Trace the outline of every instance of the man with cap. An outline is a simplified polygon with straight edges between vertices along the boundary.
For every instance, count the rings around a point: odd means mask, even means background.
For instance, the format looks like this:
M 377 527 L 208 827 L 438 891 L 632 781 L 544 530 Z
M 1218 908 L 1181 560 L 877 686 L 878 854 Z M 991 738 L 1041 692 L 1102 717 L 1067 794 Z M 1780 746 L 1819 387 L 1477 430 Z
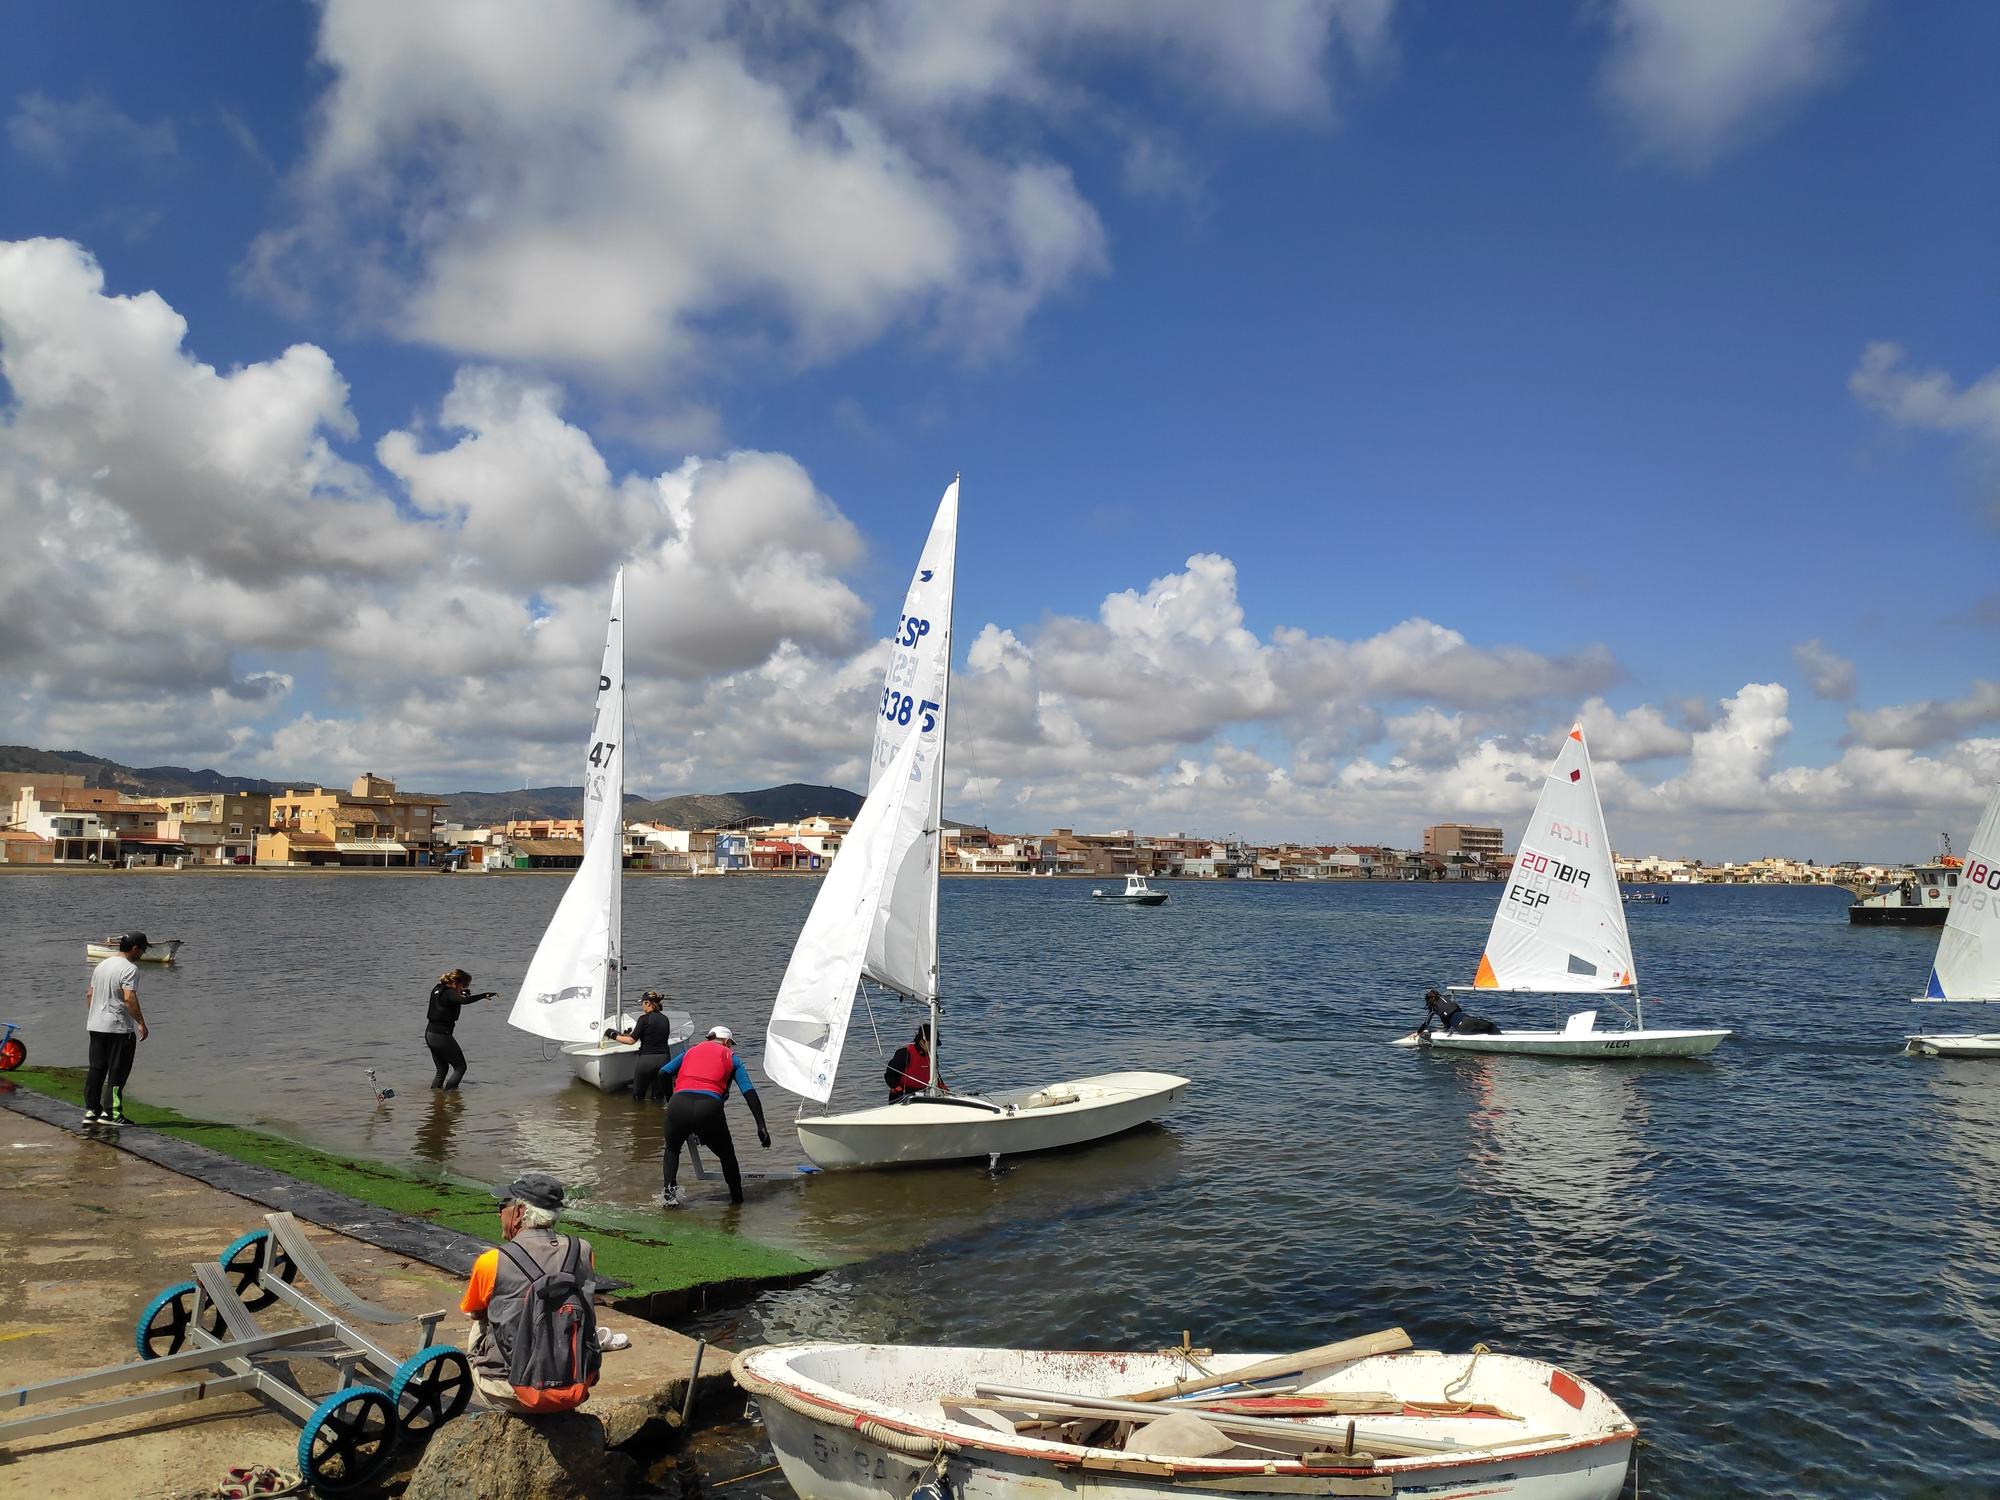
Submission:
M 117 938 L 118 953 L 97 963 L 87 987 L 88 1070 L 86 1075 L 84 1125 L 124 1123 L 122 1092 L 133 1065 L 137 1043 L 150 1035 L 138 1001 L 136 962 L 150 945 L 144 933 L 134 931 Z
M 710 1148 L 721 1162 L 732 1203 L 743 1202 L 741 1174 L 723 1106 L 732 1082 L 740 1091 L 755 1120 L 761 1146 L 770 1147 L 771 1139 L 761 1101 L 742 1061 L 735 1055 L 733 1033 L 728 1026 L 715 1026 L 705 1039 L 659 1069 L 662 1077 L 673 1081 L 673 1092 L 666 1111 L 667 1133 L 664 1150 L 662 1207 L 681 1206 L 677 1180 L 682 1146 L 691 1136 Z
M 492 1407 L 516 1413 L 574 1409 L 596 1377 L 594 1360 L 580 1389 L 532 1393 L 540 1404 L 530 1405 L 509 1379 L 509 1359 L 525 1293 L 533 1281 L 529 1264 L 548 1274 L 560 1269 L 574 1241 L 578 1274 L 588 1300 L 595 1277 L 594 1255 L 588 1240 L 556 1233 L 553 1227 L 565 1203 L 565 1186 L 549 1173 L 527 1172 L 493 1193 L 498 1201 L 503 1247 L 482 1253 L 475 1261 L 460 1308 L 474 1317 L 475 1335 L 468 1350 L 475 1389 Z

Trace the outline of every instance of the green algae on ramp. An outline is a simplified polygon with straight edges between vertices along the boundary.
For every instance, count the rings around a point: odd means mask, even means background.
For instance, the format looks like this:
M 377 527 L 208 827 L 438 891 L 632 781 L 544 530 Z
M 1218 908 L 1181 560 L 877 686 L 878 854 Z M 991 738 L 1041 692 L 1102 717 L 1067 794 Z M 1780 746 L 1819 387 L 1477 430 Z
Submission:
M 488 1188 L 442 1178 L 423 1177 L 379 1162 L 341 1156 L 265 1132 L 223 1122 L 191 1118 L 169 1108 L 133 1100 L 127 1092 L 127 1110 L 137 1109 L 130 1123 L 394 1212 L 437 1224 L 490 1242 L 496 1234 L 495 1203 Z M 618 1294 L 621 1299 L 641 1299 L 730 1283 L 793 1280 L 827 1268 L 834 1260 L 814 1260 L 679 1217 L 670 1222 L 587 1205 L 564 1215 L 591 1239 L 600 1271 L 630 1285 Z M 82 1100 L 83 1069 L 23 1067 L 5 1076 L 22 1086 L 78 1106 Z

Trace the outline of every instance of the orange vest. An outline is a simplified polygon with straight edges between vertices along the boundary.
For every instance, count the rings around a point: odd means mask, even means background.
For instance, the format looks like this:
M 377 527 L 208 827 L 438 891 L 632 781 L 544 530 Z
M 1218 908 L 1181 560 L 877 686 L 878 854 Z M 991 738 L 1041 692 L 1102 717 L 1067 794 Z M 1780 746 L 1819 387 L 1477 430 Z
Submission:
M 921 1091 L 929 1085 L 932 1075 L 930 1055 L 911 1043 L 901 1050 L 906 1059 L 895 1087 L 897 1092 L 908 1092 Z

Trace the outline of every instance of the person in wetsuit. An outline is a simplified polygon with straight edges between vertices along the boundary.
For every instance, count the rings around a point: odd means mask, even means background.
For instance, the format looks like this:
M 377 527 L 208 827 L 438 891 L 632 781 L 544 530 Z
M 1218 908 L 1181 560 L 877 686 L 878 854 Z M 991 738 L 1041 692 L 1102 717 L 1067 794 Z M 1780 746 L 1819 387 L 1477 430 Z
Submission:
M 466 1071 L 467 1061 L 453 1033 L 463 1006 L 493 997 L 496 992 L 469 993 L 471 976 L 462 969 L 453 969 L 443 974 L 430 993 L 424 1038 L 436 1066 L 431 1088 L 454 1090 L 458 1088 Z
M 907 1096 L 922 1093 L 933 1084 L 935 1072 L 931 1055 L 931 1025 L 925 1021 L 917 1030 L 910 1044 L 898 1049 L 892 1056 L 885 1070 L 884 1080 L 890 1092 L 890 1102 L 894 1103 Z M 939 1091 L 949 1092 L 939 1080 L 936 1085 Z
M 1487 1035 L 1500 1033 L 1501 1028 L 1491 1020 L 1469 1014 L 1453 999 L 1443 995 L 1437 989 L 1429 989 L 1425 995 L 1426 1016 L 1416 1033 L 1420 1040 L 1427 1040 L 1432 1027 L 1437 1025 L 1445 1035 Z
M 723 1106 L 731 1083 L 738 1087 L 756 1122 L 760 1144 L 769 1149 L 772 1140 L 755 1086 L 734 1049 L 733 1033 L 727 1025 L 712 1028 L 704 1041 L 693 1045 L 658 1071 L 674 1083 L 666 1114 L 667 1132 L 663 1155 L 663 1207 L 681 1206 L 677 1181 L 682 1145 L 692 1137 L 712 1150 L 722 1166 L 733 1204 L 744 1201 L 740 1171 Z
M 653 1097 L 665 1098 L 671 1089 L 659 1069 L 673 1057 L 672 1024 L 663 1011 L 664 997 L 660 991 L 649 990 L 642 997 L 642 1013 L 630 1032 L 616 1033 L 612 1039 L 622 1043 L 639 1043 L 632 1089 L 635 1104 Z

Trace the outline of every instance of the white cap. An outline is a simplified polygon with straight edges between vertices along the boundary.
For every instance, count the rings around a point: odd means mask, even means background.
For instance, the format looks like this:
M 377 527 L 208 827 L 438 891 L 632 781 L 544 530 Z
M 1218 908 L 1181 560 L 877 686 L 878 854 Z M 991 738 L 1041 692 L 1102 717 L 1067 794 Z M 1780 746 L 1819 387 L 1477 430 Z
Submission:
M 708 1039 L 718 1040 L 733 1043 L 734 1039 L 733 1031 L 727 1025 L 718 1025 L 710 1030 L 707 1034 Z

